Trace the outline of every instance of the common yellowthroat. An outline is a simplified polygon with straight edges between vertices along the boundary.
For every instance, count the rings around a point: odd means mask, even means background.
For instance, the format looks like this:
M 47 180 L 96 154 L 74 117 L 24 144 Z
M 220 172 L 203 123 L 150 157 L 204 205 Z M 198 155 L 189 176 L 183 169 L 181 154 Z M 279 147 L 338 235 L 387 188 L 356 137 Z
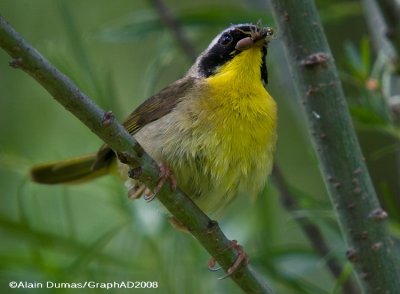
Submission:
M 205 212 L 214 213 L 224 207 L 242 192 L 255 196 L 262 189 L 271 170 L 276 141 L 277 111 L 275 102 L 266 89 L 268 80 L 266 62 L 267 46 L 273 35 L 272 28 L 249 24 L 242 24 L 229 27 L 216 36 L 205 51 L 200 55 L 184 77 L 176 81 L 145 101 L 127 117 L 123 125 L 135 138 L 148 154 L 161 164 L 171 170 L 178 186 Z M 78 158 L 35 166 L 31 171 L 31 177 L 36 182 L 46 184 L 73 183 L 83 182 L 109 173 L 117 167 L 120 173 L 127 179 L 127 166 L 117 162 L 116 154 L 105 144 L 98 152 Z M 138 189 L 138 183 L 132 183 L 132 189 Z

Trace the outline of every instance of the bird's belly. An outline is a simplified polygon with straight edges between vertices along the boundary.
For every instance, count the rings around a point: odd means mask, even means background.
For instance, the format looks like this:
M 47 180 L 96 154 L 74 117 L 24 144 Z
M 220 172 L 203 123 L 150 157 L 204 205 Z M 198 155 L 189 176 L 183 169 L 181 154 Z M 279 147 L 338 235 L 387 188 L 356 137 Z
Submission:
M 195 139 L 192 144 L 194 147 L 191 152 L 192 156 L 188 155 L 188 164 L 182 169 L 179 167 L 183 165 L 179 161 L 175 168 L 183 171 L 180 176 L 183 180 L 183 187 L 192 193 L 195 201 L 203 210 L 211 213 L 223 208 L 237 196 L 240 192 L 255 196 L 261 190 L 264 185 L 271 168 L 272 158 L 275 142 L 275 138 L 271 138 L 271 141 L 258 142 L 246 131 L 237 130 L 222 137 L 212 134 L 203 140 Z M 189 173 L 196 176 L 186 177 Z

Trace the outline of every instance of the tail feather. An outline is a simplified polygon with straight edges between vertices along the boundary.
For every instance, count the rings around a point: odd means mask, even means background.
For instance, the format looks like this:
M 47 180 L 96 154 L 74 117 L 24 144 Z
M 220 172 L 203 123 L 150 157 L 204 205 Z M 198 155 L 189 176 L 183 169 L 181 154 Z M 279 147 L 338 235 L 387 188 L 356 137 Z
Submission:
M 111 161 L 100 166 L 93 167 L 97 158 L 96 153 L 71 159 L 44 164 L 33 167 L 30 172 L 32 181 L 43 184 L 63 184 L 61 183 L 69 184 L 80 183 L 108 174 Z

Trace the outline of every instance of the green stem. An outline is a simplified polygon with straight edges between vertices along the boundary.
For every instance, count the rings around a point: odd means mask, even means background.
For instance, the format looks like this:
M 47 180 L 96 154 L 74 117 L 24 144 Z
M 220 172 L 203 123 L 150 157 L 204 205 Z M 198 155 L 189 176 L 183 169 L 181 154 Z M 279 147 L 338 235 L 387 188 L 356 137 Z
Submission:
M 367 293 L 396 293 L 400 287 L 399 273 L 393 257 L 392 244 L 386 220 L 388 214 L 381 209 L 364 161 L 353 127 L 340 81 L 335 66 L 314 2 L 309 0 L 290 1 L 286 0 L 271 0 L 273 13 L 276 20 L 286 53 L 292 76 L 308 122 L 312 137 L 312 142 L 318 156 L 324 180 L 339 221 L 348 249 L 346 253 L 347 258 L 353 263 L 363 289 Z
M 113 117 L 112 113 L 103 111 L 73 84 L 71 80 L 56 69 L 11 27 L 4 18 L 0 16 L 0 46 L 14 59 L 9 65 L 23 70 L 34 78 L 62 105 L 79 119 L 116 152 L 125 156 L 134 168 L 140 163 L 141 171 L 139 179 L 150 187 L 156 186 L 159 172 L 157 163 L 147 155 L 130 134 Z M 173 216 L 191 232 L 211 255 L 215 257 L 218 263 L 226 270 L 234 263 L 237 257 L 237 251 L 230 247 L 230 242 L 220 229 L 217 223 L 211 220 L 185 195 L 179 189 L 172 193 L 165 184 L 157 197 Z M 250 265 L 242 266 L 229 277 L 247 293 L 272 293 L 266 284 L 253 269 Z

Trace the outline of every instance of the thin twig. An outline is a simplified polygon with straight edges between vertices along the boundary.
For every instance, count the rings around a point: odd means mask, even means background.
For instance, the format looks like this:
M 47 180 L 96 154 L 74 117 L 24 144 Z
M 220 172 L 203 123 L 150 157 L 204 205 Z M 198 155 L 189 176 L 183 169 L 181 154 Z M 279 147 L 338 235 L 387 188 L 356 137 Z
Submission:
M 196 51 L 194 47 L 188 39 L 178 20 L 172 13 L 162 0 L 149 0 L 153 4 L 165 26 L 170 29 L 171 32 L 174 36 L 179 45 L 188 57 L 193 61 L 195 60 L 197 56 Z
M 400 54 L 400 2 L 397 0 L 381 0 L 377 1 L 375 0 L 376 4 L 380 6 L 379 7 L 381 11 L 386 24 L 386 28 L 385 29 L 384 34 L 387 38 L 392 44 L 397 53 L 397 59 L 395 64 L 398 74 L 400 74 L 400 62 L 399 58 Z
M 362 0 L 365 12 L 367 22 L 374 46 L 376 51 L 384 55 L 387 60 L 392 67 L 393 71 L 400 71 L 399 67 L 400 67 L 399 51 L 396 51 L 394 44 L 387 36 L 388 27 L 378 6 L 375 0 Z
M 147 155 L 130 134 L 113 117 L 111 112 L 105 112 L 100 108 L 82 92 L 78 88 L 70 79 L 55 68 L 12 28 L 4 18 L 0 16 L 0 45 L 13 59 L 10 64 L 12 67 L 21 69 L 33 77 L 62 105 L 79 119 L 116 152 L 124 155 L 132 167 L 140 165 L 142 172 L 139 179 L 150 187 L 157 186 L 159 170 L 157 163 Z M 169 188 L 164 185 L 157 197 L 176 219 L 188 229 L 217 261 L 225 271 L 234 263 L 237 257 L 237 252 L 230 246 L 230 242 L 220 229 L 217 223 L 211 220 L 179 189 L 172 193 Z M 272 293 L 266 284 L 254 270 L 251 266 L 242 266 L 229 277 L 246 293 Z
M 337 279 L 342 275 L 343 268 L 338 259 L 330 254 L 331 250 L 318 226 L 311 222 L 308 217 L 305 216 L 300 218 L 296 217 L 295 219 L 305 235 L 310 241 L 314 249 L 319 256 L 326 259 L 327 266 L 333 276 Z M 294 215 L 299 208 L 297 200 L 292 194 L 289 189 L 288 184 L 284 178 L 278 166 L 275 164 L 273 168 L 272 177 L 274 183 L 279 192 L 282 205 L 293 215 Z M 349 279 L 344 282 L 343 286 L 344 293 L 350 293 L 354 294 L 359 293 L 358 287 L 353 280 Z

